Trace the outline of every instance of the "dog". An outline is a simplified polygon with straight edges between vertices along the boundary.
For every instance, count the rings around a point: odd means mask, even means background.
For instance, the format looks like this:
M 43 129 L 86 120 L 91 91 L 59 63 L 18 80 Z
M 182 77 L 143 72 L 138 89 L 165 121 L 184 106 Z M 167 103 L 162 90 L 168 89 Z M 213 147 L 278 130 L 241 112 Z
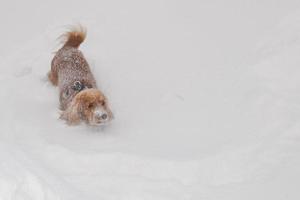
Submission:
M 83 122 L 89 125 L 101 125 L 106 124 L 112 120 L 113 115 L 109 107 L 107 99 L 101 91 L 97 87 L 95 79 L 90 69 L 89 65 L 81 51 L 77 49 L 86 37 L 86 29 L 80 25 L 71 28 L 71 29 L 60 37 L 62 40 L 63 46 L 56 52 L 51 64 L 51 69 L 48 74 L 48 78 L 53 85 L 59 87 L 59 94 L 60 108 L 62 111 L 60 118 L 66 121 L 70 125 L 77 125 Z

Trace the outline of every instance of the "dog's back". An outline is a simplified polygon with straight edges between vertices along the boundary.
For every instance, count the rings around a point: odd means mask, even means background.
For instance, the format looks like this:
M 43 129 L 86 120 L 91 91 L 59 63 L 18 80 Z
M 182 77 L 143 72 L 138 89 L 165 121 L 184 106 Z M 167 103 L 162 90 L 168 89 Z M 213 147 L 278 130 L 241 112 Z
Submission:
M 61 109 L 65 109 L 67 105 L 78 92 L 78 90 L 71 89 L 75 83 L 79 83 L 83 86 L 89 88 L 97 88 L 95 80 L 90 70 L 90 68 L 86 60 L 81 52 L 78 48 L 84 40 L 86 36 L 86 32 L 84 28 L 80 26 L 74 28 L 70 31 L 66 33 L 62 36 L 64 44 L 62 48 L 58 50 L 52 61 L 51 66 L 51 71 L 49 74 L 49 78 L 53 84 L 58 86 L 60 91 L 60 97 Z

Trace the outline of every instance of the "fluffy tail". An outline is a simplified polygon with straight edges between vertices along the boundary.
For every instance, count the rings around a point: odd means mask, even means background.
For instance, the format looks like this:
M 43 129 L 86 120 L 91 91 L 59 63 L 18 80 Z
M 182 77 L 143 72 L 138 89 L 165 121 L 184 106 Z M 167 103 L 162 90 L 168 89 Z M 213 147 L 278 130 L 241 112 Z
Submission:
M 78 25 L 70 28 L 69 31 L 62 35 L 60 38 L 63 41 L 61 42 L 65 45 L 62 47 L 71 47 L 78 48 L 83 41 L 85 40 L 86 36 L 86 30 L 83 26 L 79 25 Z

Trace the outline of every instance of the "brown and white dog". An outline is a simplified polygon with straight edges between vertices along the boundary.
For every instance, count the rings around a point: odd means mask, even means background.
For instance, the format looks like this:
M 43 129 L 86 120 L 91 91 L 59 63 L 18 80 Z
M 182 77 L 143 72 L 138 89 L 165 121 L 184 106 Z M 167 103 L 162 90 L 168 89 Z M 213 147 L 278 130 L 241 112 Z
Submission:
M 112 120 L 112 113 L 108 106 L 107 99 L 99 89 L 97 89 L 96 82 L 88 64 L 83 55 L 78 49 L 79 45 L 83 42 L 86 36 L 86 30 L 81 26 L 77 27 L 74 27 L 68 32 L 63 35 L 64 43 L 63 47 L 56 52 L 51 64 L 51 70 L 48 74 L 48 77 L 52 84 L 59 87 L 59 91 L 60 109 L 63 111 L 60 118 L 67 121 L 66 122 L 71 125 L 75 125 L 84 122 L 90 125 L 102 125 Z

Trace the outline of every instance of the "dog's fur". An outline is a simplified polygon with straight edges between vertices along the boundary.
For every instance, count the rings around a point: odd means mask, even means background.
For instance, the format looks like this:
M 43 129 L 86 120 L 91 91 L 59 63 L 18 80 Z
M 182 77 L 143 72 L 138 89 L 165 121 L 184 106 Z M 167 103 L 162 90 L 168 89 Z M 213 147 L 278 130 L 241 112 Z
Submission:
M 60 109 L 62 110 L 61 119 L 66 120 L 68 124 L 75 125 L 83 121 L 90 125 L 98 125 L 106 123 L 112 119 L 112 113 L 108 106 L 106 97 L 103 94 L 97 87 L 96 82 L 88 64 L 83 55 L 78 49 L 80 45 L 84 40 L 86 36 L 86 30 L 81 26 L 74 27 L 62 36 L 64 44 L 62 48 L 57 51 L 51 63 L 51 71 L 47 74 L 50 81 L 54 86 L 58 86 L 59 90 Z M 79 82 L 84 88 L 83 90 L 78 90 L 74 89 L 75 82 Z

